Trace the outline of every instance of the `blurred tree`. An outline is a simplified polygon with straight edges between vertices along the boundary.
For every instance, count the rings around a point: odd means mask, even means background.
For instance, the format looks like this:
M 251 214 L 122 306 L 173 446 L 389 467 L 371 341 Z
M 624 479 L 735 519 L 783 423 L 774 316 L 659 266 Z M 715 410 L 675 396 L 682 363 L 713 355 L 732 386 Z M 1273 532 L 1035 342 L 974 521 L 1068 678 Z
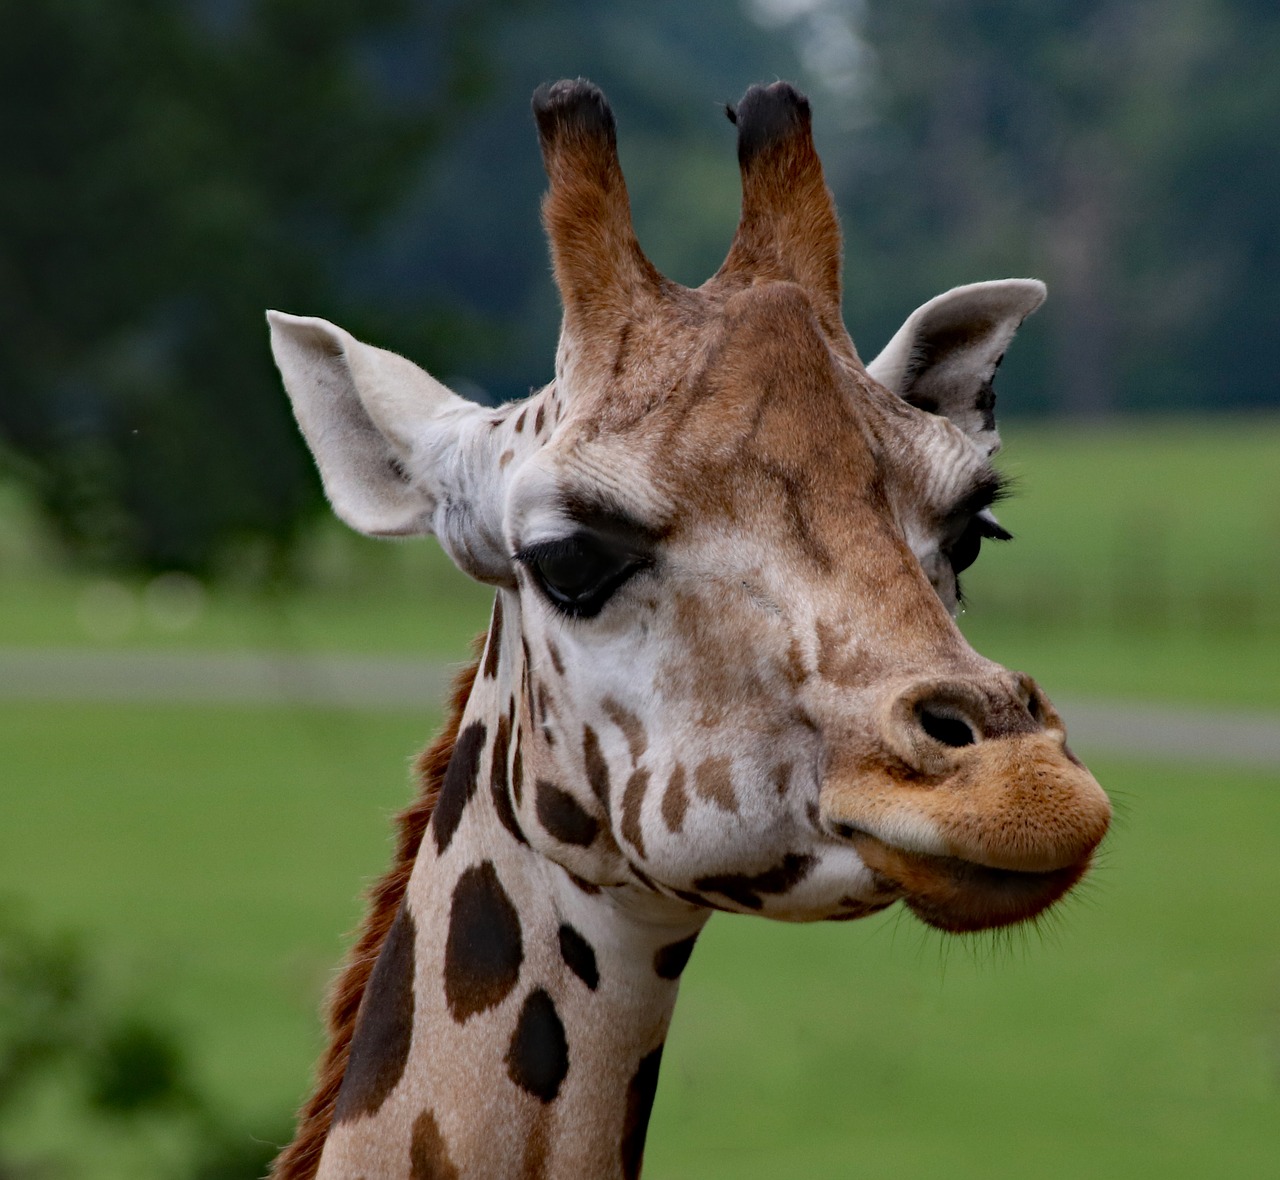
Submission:
M 423 2 L 374 0 L 358 5 L 306 0 L 48 0 L 36 5 L 0 0 L 0 145 L 6 166 L 0 201 L 0 441 L 72 552 L 93 562 L 203 571 L 238 537 L 260 537 L 277 566 L 318 490 L 267 358 L 263 307 L 342 307 L 341 277 L 361 237 L 396 200 L 459 115 L 488 85 L 482 44 L 487 22 L 506 0 Z M 445 361 L 453 333 L 439 323 L 430 339 Z
M 1251 0 L 1041 0 L 993 0 L 960 6 L 948 0 L 867 0 L 863 30 L 877 57 L 875 119 L 856 143 L 857 163 L 843 179 L 852 255 L 878 282 L 851 286 L 851 310 L 881 324 L 886 293 L 904 303 L 934 288 L 998 273 L 1035 273 L 1049 281 L 1050 299 L 1043 314 L 1048 348 L 1030 358 L 1021 343 L 1013 361 L 1036 367 L 1042 409 L 1092 417 L 1123 409 L 1276 405 L 1280 395 L 1272 364 L 1255 345 L 1279 329 L 1280 167 L 1271 131 L 1280 115 L 1280 8 Z

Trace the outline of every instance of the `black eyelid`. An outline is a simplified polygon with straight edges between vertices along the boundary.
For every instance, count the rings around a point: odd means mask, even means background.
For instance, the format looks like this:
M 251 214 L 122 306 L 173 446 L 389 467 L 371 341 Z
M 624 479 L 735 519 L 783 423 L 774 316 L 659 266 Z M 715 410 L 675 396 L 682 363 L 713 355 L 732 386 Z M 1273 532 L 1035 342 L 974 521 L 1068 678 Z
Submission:
M 1011 490 L 1010 481 L 1000 473 L 992 469 L 986 469 L 972 489 L 955 507 L 952 514 L 957 517 L 972 517 L 1009 496 Z
M 595 550 L 619 561 L 644 565 L 652 564 L 652 560 L 646 554 L 636 552 L 633 547 L 619 542 L 613 538 L 600 536 L 580 530 L 568 536 L 536 542 L 523 546 L 515 552 L 514 559 L 526 565 L 553 557 L 569 556 L 588 550 Z

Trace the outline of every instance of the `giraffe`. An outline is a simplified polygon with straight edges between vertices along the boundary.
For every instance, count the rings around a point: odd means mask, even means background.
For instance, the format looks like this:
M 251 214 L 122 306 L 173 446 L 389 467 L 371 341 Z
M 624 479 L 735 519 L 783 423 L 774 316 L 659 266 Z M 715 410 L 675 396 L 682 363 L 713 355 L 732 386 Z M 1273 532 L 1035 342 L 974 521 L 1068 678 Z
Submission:
M 539 88 L 532 102 L 549 183 L 542 210 L 564 313 L 553 382 L 524 401 L 493 410 L 464 401 L 406 359 L 362 343 L 325 320 L 269 312 L 274 355 L 335 513 L 359 531 L 380 537 L 433 534 L 463 572 L 496 588 L 490 623 L 474 664 L 459 679 L 446 729 L 419 760 L 420 795 L 401 817 L 398 857 L 379 885 L 331 1007 L 331 1043 L 294 1141 L 275 1162 L 274 1177 L 637 1177 L 679 978 L 713 910 L 799 921 L 859 919 L 901 901 L 926 924 L 947 932 L 975 931 L 1033 919 L 1084 875 L 1111 818 L 1107 796 L 1067 747 L 1063 722 L 1034 681 L 978 656 L 954 625 L 959 573 L 977 558 L 982 539 L 1008 537 L 991 511 L 1003 488 L 990 460 L 998 445 L 991 378 L 1018 326 L 1045 296 L 1040 282 L 1010 279 L 953 289 L 916 310 L 873 363 L 864 366 L 841 320 L 841 230 L 812 140 L 809 102 L 787 83 L 751 87 L 734 109 L 743 192 L 741 218 L 724 265 L 696 290 L 671 283 L 643 255 L 633 232 L 611 110 L 598 88 L 581 78 Z

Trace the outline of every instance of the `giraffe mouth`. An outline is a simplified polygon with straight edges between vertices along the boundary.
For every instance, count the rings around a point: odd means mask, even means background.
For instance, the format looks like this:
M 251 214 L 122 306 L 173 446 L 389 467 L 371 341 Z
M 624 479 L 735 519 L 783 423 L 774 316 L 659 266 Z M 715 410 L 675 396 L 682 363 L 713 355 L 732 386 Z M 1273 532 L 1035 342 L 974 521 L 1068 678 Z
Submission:
M 1092 851 L 1078 862 L 1048 871 L 1030 871 L 991 867 L 955 857 L 929 854 L 895 847 L 866 832 L 854 828 L 848 836 L 866 866 L 902 894 L 903 901 L 917 917 L 930 926 L 951 933 L 968 933 L 1011 925 L 1033 918 L 1062 898 L 1085 874 L 1092 860 Z

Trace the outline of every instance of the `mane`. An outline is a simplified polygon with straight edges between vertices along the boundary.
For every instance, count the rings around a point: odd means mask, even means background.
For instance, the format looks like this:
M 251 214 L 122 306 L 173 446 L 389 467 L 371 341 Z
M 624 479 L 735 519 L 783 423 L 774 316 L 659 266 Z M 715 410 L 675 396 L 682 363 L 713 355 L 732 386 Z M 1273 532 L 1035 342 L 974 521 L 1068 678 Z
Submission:
M 393 864 L 368 892 L 368 906 L 353 947 L 331 993 L 328 1006 L 328 1047 L 317 1067 L 315 1087 L 300 1111 L 294 1140 L 275 1158 L 269 1180 L 311 1180 L 315 1176 L 348 1060 L 359 1005 L 380 952 L 404 896 L 422 838 L 435 805 L 455 744 L 463 711 L 470 696 L 479 665 L 478 657 L 459 673 L 454 682 L 448 718 L 434 741 L 417 757 L 414 768 L 420 791 L 414 801 L 396 817 L 398 844 Z

